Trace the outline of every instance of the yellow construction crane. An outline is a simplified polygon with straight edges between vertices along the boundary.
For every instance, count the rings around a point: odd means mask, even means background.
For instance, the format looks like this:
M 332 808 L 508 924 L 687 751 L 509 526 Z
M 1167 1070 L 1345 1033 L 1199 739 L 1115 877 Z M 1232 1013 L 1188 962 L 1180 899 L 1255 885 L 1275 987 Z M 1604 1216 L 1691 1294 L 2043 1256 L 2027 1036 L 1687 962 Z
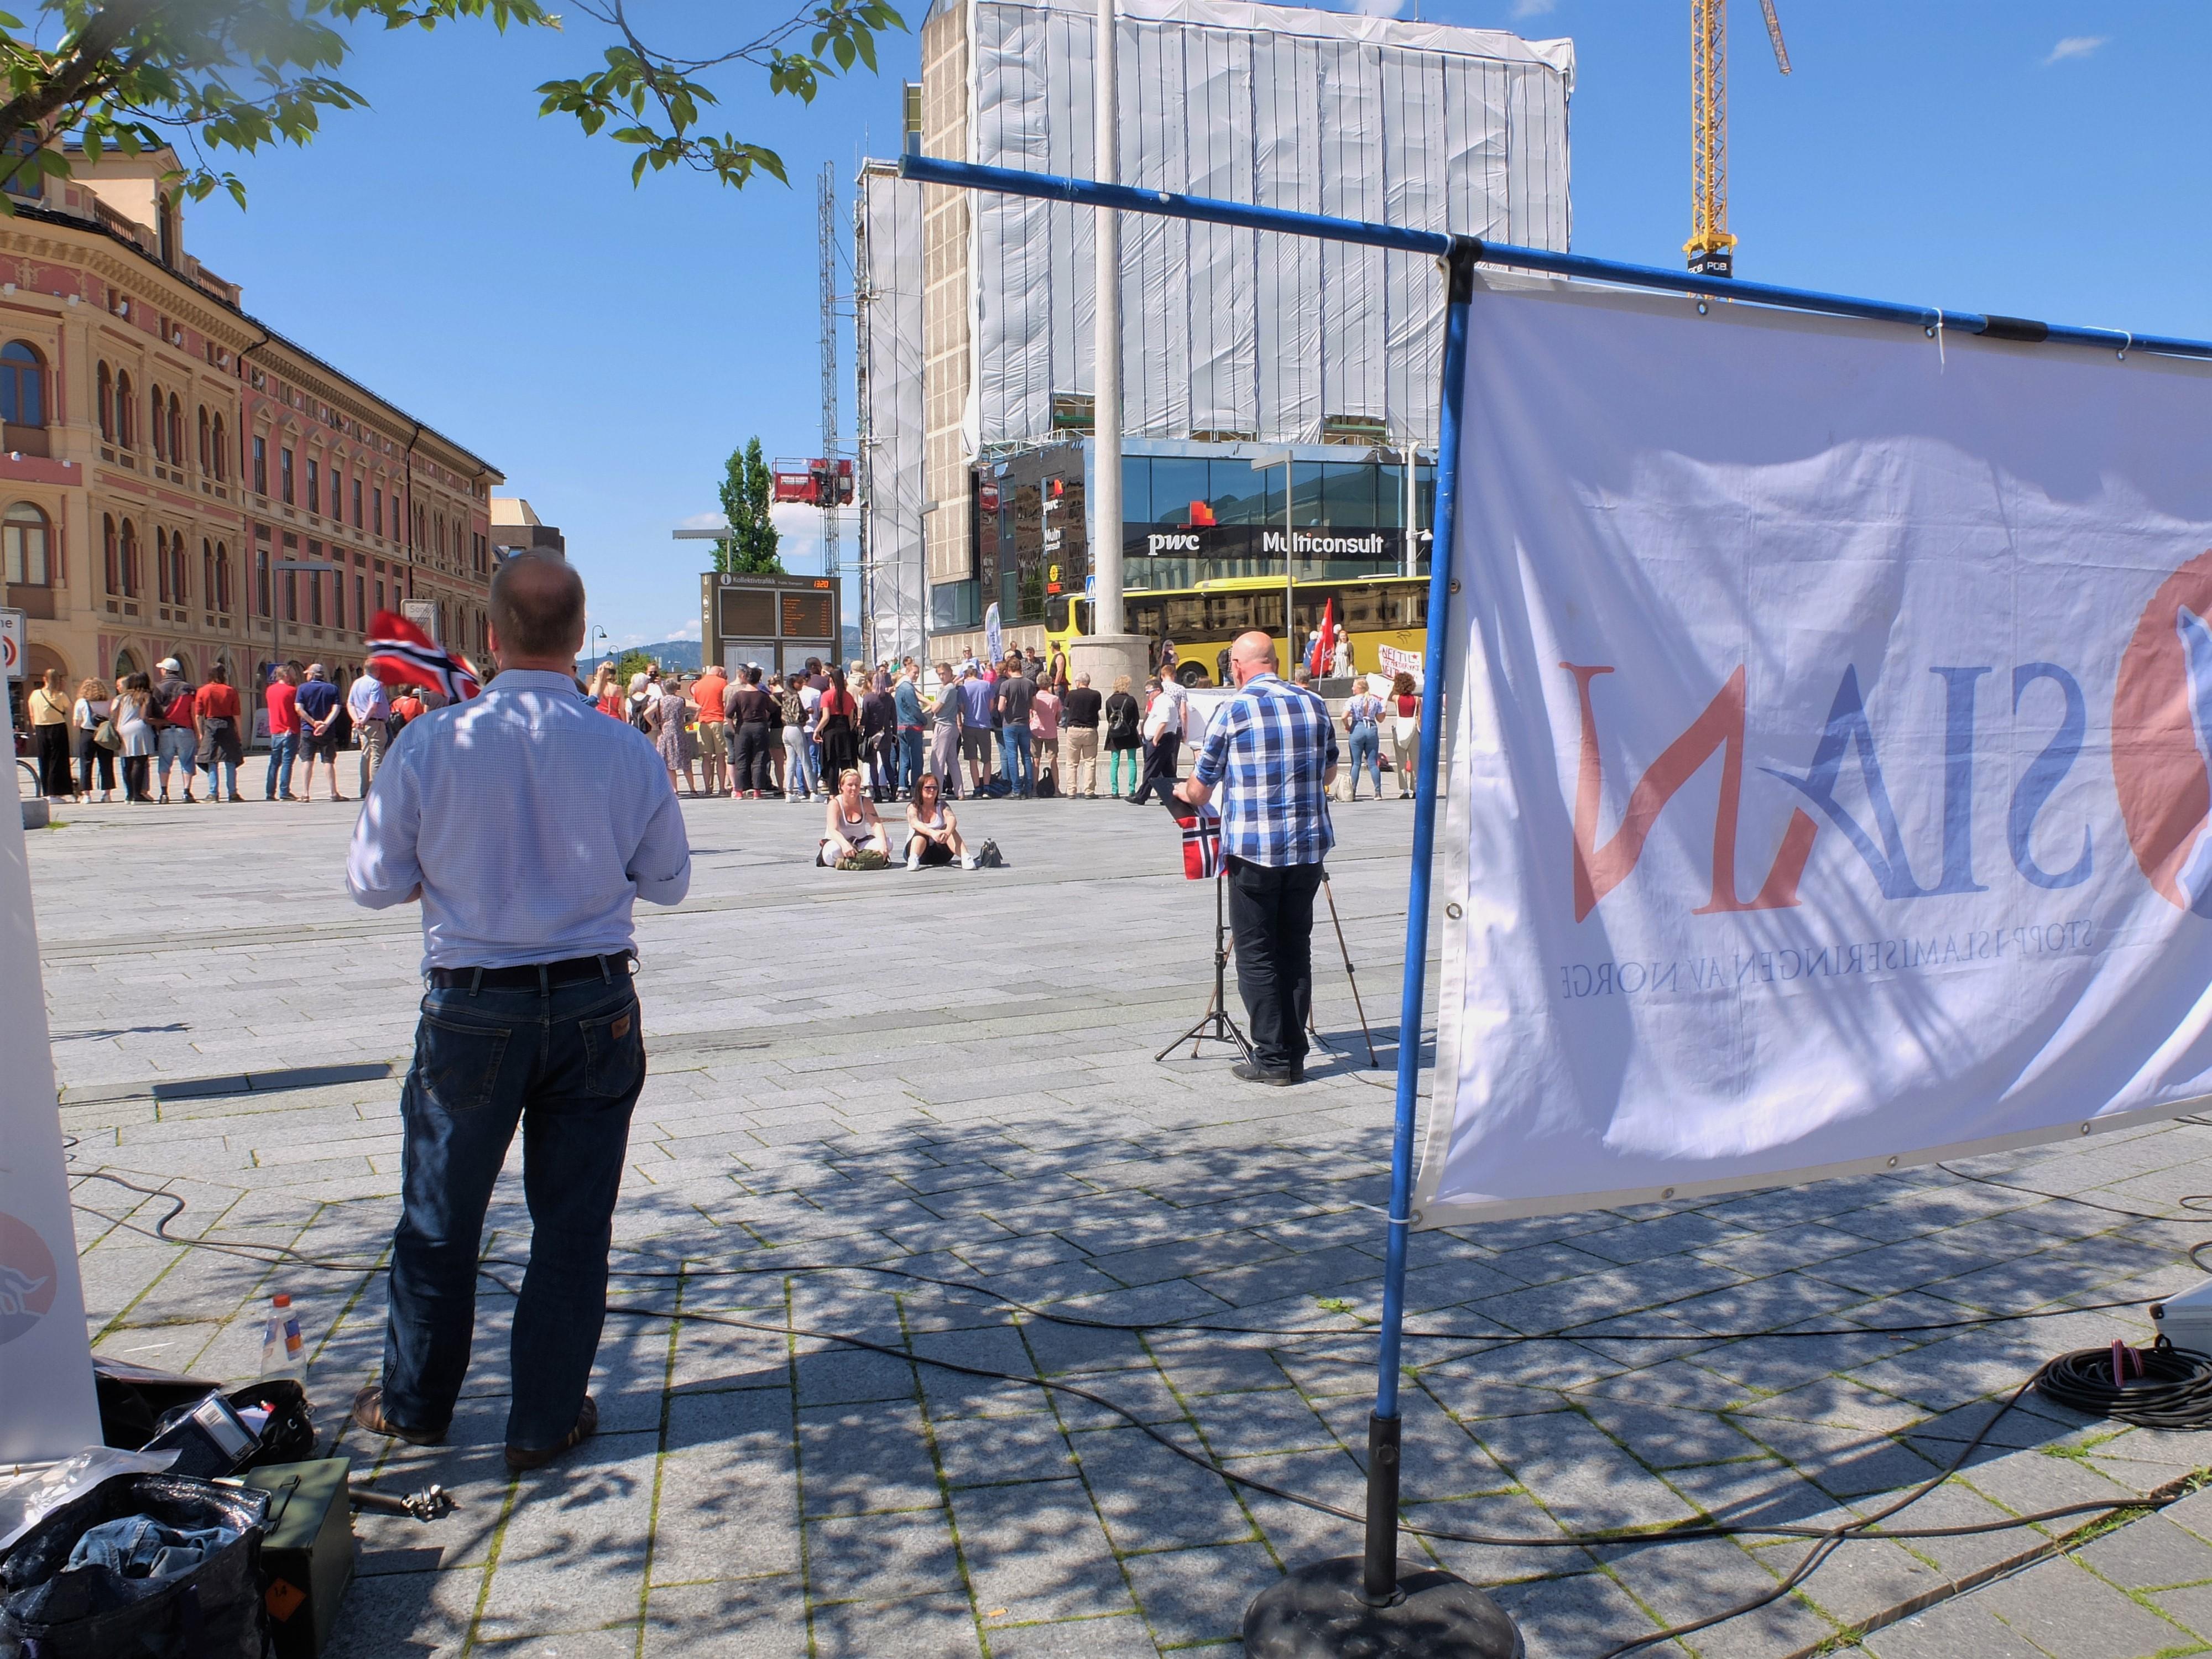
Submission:
M 1726 148 L 1727 0 L 1690 0 L 1692 28 L 1692 234 L 1684 247 L 1692 272 L 1724 277 L 1733 275 L 1733 253 L 1737 240 L 1728 228 Z M 1790 67 L 1773 0 L 1759 0 L 1779 71 L 1787 76 Z

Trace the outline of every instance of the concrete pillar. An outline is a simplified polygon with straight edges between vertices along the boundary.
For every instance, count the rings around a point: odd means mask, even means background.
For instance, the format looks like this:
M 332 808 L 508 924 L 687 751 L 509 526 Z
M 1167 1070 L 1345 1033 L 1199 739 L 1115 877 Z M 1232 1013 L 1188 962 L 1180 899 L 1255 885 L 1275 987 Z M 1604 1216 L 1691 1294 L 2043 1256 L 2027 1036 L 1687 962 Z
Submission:
M 1091 521 L 1090 560 L 1092 575 L 1092 635 L 1070 648 L 1070 672 L 1091 672 L 1094 688 L 1109 693 L 1116 676 L 1127 672 L 1140 684 L 1151 647 L 1125 632 L 1122 561 L 1121 244 L 1118 215 L 1114 210 L 1096 209 L 1094 434 L 1086 497 Z M 1109 183 L 1118 181 L 1118 81 L 1115 0 L 1098 0 L 1095 54 L 1094 125 L 1097 178 Z

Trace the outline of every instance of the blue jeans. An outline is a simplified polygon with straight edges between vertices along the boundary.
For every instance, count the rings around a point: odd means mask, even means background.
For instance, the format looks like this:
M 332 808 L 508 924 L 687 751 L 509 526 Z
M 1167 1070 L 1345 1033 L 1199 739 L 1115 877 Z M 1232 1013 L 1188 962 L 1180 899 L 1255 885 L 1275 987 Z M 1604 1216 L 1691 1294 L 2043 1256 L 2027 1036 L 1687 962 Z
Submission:
M 1373 775 L 1374 793 L 1379 797 L 1382 792 L 1382 776 L 1379 765 L 1380 740 L 1379 729 L 1374 723 L 1363 721 L 1354 725 L 1349 732 L 1350 791 L 1355 799 L 1363 762 Z
M 295 732 L 271 734 L 265 796 L 271 800 L 290 793 L 293 766 L 297 755 L 298 738 Z
M 921 727 L 902 727 L 898 733 L 902 760 L 899 787 L 909 794 L 918 787 L 919 781 L 926 769 L 925 753 L 925 734 Z
M 1004 727 L 1000 733 L 1004 761 L 1003 769 L 1011 793 L 1026 796 L 1034 791 L 1036 781 L 1031 733 L 1026 724 Z
M 524 1189 L 532 1224 L 529 1261 L 513 1320 L 507 1444 L 540 1450 L 557 1446 L 576 1424 L 603 1324 L 611 1218 L 624 1164 L 630 1116 L 646 1076 L 640 1010 L 630 977 L 617 969 L 612 979 L 539 989 L 432 989 L 424 995 L 413 1064 L 403 1088 L 403 1211 L 392 1258 L 382 1390 L 387 1417 L 411 1429 L 441 1431 L 449 1425 L 471 1358 L 477 1263 L 488 1203 L 518 1123 L 524 1133 Z

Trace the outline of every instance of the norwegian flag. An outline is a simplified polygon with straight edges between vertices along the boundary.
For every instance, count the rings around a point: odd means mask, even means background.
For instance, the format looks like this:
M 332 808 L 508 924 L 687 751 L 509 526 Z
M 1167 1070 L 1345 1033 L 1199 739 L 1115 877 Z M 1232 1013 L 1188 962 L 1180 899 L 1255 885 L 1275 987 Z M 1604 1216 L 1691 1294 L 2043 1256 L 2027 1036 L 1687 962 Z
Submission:
M 1221 873 L 1220 815 L 1211 805 L 1195 808 L 1170 794 L 1159 798 L 1181 829 L 1184 872 L 1188 880 L 1211 879 Z
M 398 613 L 381 610 L 371 619 L 367 642 L 367 667 L 386 684 L 412 684 L 441 692 L 450 703 L 477 696 L 481 687 L 476 672 L 465 659 L 442 651 L 419 626 Z

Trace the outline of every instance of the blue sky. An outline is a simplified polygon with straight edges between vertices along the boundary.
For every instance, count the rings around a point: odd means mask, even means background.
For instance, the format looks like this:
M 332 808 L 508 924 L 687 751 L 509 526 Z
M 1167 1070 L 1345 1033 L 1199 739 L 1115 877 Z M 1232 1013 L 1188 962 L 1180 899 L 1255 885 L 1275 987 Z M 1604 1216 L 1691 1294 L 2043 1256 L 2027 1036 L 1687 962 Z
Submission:
M 714 509 L 722 458 L 756 433 L 771 455 L 811 453 L 819 418 L 814 173 L 834 161 L 845 206 L 859 157 L 896 153 L 900 81 L 919 72 L 913 37 L 891 41 L 881 75 L 830 85 L 811 107 L 770 96 L 751 76 L 726 83 L 728 125 L 781 150 L 794 183 L 730 190 L 663 173 L 634 191 L 616 148 L 535 114 L 534 85 L 591 66 L 602 42 L 580 17 L 566 33 L 496 34 L 487 27 L 371 37 L 349 73 L 374 108 L 332 118 L 313 147 L 240 159 L 252 206 L 200 205 L 187 223 L 192 251 L 245 289 L 247 307 L 493 462 L 567 537 L 592 592 L 593 617 L 619 642 L 696 635 L 701 544 L 670 539 L 675 523 Z M 1976 310 L 2212 337 L 2212 191 L 2204 159 L 2212 150 L 2212 7 L 1997 0 L 1778 0 L 1795 73 L 1776 73 L 1754 0 L 1735 0 L 1731 91 L 1732 217 L 1740 276 Z M 1583 252 L 1673 265 L 1688 229 L 1686 0 L 1420 0 L 1425 19 L 1575 39 L 1580 66 L 1572 115 L 1575 247 Z M 643 0 L 632 11 L 693 42 L 713 42 L 729 9 L 697 0 Z M 819 568 L 802 508 L 790 562 Z M 851 433 L 848 329 L 843 430 Z

